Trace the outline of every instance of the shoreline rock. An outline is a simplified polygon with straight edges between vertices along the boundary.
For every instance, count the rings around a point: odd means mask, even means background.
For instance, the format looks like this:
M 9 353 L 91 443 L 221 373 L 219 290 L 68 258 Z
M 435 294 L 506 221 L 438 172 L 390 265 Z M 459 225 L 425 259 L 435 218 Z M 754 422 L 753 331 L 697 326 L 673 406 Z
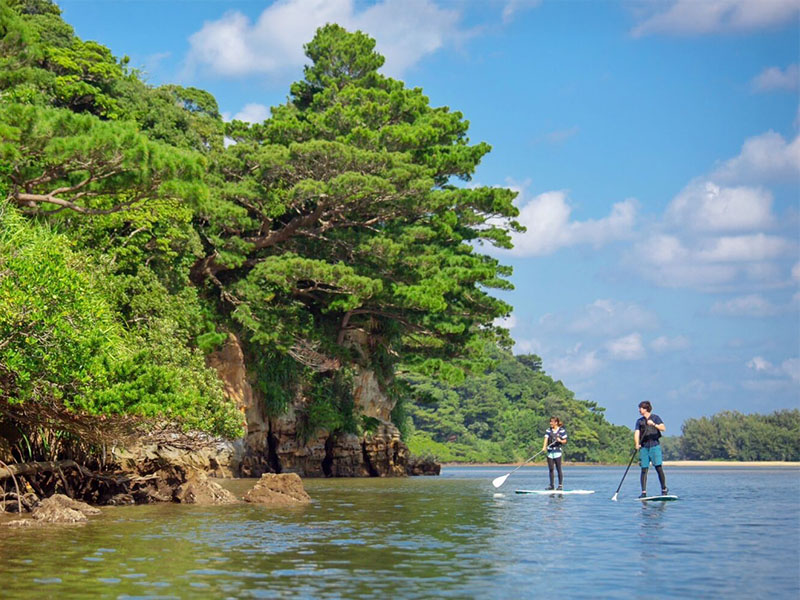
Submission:
M 311 499 L 305 490 L 300 477 L 294 473 L 286 474 L 263 474 L 260 479 L 252 489 L 245 494 L 244 498 L 245 502 L 256 503 L 276 507 L 286 506 L 303 505 L 311 503 Z

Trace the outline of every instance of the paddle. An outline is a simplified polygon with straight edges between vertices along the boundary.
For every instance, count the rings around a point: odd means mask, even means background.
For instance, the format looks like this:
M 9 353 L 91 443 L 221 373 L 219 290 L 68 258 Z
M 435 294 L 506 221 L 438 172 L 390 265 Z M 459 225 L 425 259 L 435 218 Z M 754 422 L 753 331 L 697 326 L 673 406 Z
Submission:
M 495 488 L 498 488 L 504 484 L 508 477 L 519 469 L 527 463 L 531 461 L 539 455 L 547 450 L 552 449 L 549 445 L 546 449 L 541 450 L 521 464 L 516 468 L 510 472 L 502 476 L 496 478 L 491 482 Z
M 638 450 L 634 448 L 634 451 L 632 455 L 628 465 L 617 489 L 612 498 L 612 501 L 616 501 L 618 493 L 626 476 L 636 454 Z

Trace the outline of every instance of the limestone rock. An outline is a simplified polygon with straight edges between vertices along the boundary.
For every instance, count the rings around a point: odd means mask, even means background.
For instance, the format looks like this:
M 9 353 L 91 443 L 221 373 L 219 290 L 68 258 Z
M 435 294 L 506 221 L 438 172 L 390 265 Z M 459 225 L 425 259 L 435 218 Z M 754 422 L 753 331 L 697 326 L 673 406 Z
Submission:
M 87 521 L 87 515 L 95 515 L 101 512 L 98 508 L 93 507 L 83 502 L 72 499 L 64 495 L 57 494 L 41 501 L 33 510 L 32 516 L 35 520 L 46 523 L 79 523 Z
M 419 457 L 413 456 L 409 458 L 407 466 L 407 473 L 412 476 L 427 475 L 435 476 L 440 475 L 441 469 L 441 464 L 437 463 L 432 457 Z
M 239 340 L 235 335 L 229 334 L 228 339 L 222 347 L 208 356 L 206 362 L 209 367 L 214 368 L 223 384 L 225 396 L 234 403 L 244 416 L 245 424 L 245 435 L 243 441 L 244 455 L 250 457 L 268 454 L 269 423 L 264 412 L 264 402 L 254 388 L 246 367 L 243 349 Z M 247 465 L 249 472 L 243 474 L 250 475 L 259 469 L 259 465 L 251 459 Z
M 407 446 L 402 442 L 399 430 L 391 423 L 384 422 L 379 425 L 373 434 L 365 434 L 363 444 L 364 460 L 371 476 L 407 476 L 406 468 L 409 452 Z
M 311 499 L 304 489 L 301 478 L 297 474 L 288 473 L 286 474 L 264 474 L 254 487 L 244 497 L 245 501 L 273 506 L 283 506 L 300 505 L 310 503 Z
M 243 445 L 240 441 L 234 442 L 210 438 L 201 440 L 194 444 L 189 440 L 180 439 L 175 435 L 174 443 L 164 442 L 149 442 L 145 437 L 140 443 L 124 448 L 116 448 L 112 454 L 112 459 L 125 471 L 142 473 L 151 472 L 156 468 L 169 465 L 181 467 L 186 470 L 202 470 L 213 476 L 220 477 L 232 477 L 238 475 L 239 465 L 243 452 Z
M 174 495 L 175 501 L 180 503 L 204 505 L 213 505 L 237 503 L 238 501 L 234 495 L 229 491 L 223 488 L 217 483 L 209 480 L 205 473 L 196 471 L 189 474 L 185 483 L 179 486 Z

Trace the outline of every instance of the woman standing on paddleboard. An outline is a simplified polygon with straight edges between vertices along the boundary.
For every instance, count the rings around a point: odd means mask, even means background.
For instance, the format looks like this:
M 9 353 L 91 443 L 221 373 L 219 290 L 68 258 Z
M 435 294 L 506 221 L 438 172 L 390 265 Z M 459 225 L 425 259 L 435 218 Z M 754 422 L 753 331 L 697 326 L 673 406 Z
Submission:
M 547 450 L 547 460 L 550 484 L 548 490 L 554 490 L 554 466 L 557 470 L 558 476 L 558 490 L 563 490 L 562 452 L 561 447 L 567 443 L 567 433 L 561 421 L 558 417 L 552 416 L 550 419 L 550 426 L 545 433 L 542 451 Z

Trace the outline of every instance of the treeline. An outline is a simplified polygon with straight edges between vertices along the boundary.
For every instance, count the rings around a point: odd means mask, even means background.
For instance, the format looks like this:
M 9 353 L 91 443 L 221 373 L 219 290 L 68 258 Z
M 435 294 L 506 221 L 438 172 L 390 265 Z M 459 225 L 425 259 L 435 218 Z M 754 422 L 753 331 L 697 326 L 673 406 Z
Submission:
M 459 385 L 448 385 L 430 378 L 409 375 L 414 401 L 408 408 L 409 447 L 417 454 L 429 454 L 442 461 L 471 462 L 504 462 L 525 460 L 540 449 L 551 416 L 558 416 L 564 423 L 569 433 L 569 442 L 564 450 L 566 460 L 593 462 L 623 462 L 630 454 L 632 435 L 630 428 L 611 424 L 605 419 L 604 409 L 593 402 L 579 400 L 559 381 L 555 381 L 543 371 L 540 357 L 533 355 L 513 355 L 507 351 L 491 348 L 486 352 L 492 360 L 491 367 L 484 372 L 469 376 Z
M 682 436 L 664 438 L 665 457 L 671 460 L 722 460 L 745 461 L 800 461 L 800 409 L 777 411 L 768 415 L 754 414 L 744 414 L 734 411 L 726 411 L 707 417 L 686 420 L 682 427 Z

